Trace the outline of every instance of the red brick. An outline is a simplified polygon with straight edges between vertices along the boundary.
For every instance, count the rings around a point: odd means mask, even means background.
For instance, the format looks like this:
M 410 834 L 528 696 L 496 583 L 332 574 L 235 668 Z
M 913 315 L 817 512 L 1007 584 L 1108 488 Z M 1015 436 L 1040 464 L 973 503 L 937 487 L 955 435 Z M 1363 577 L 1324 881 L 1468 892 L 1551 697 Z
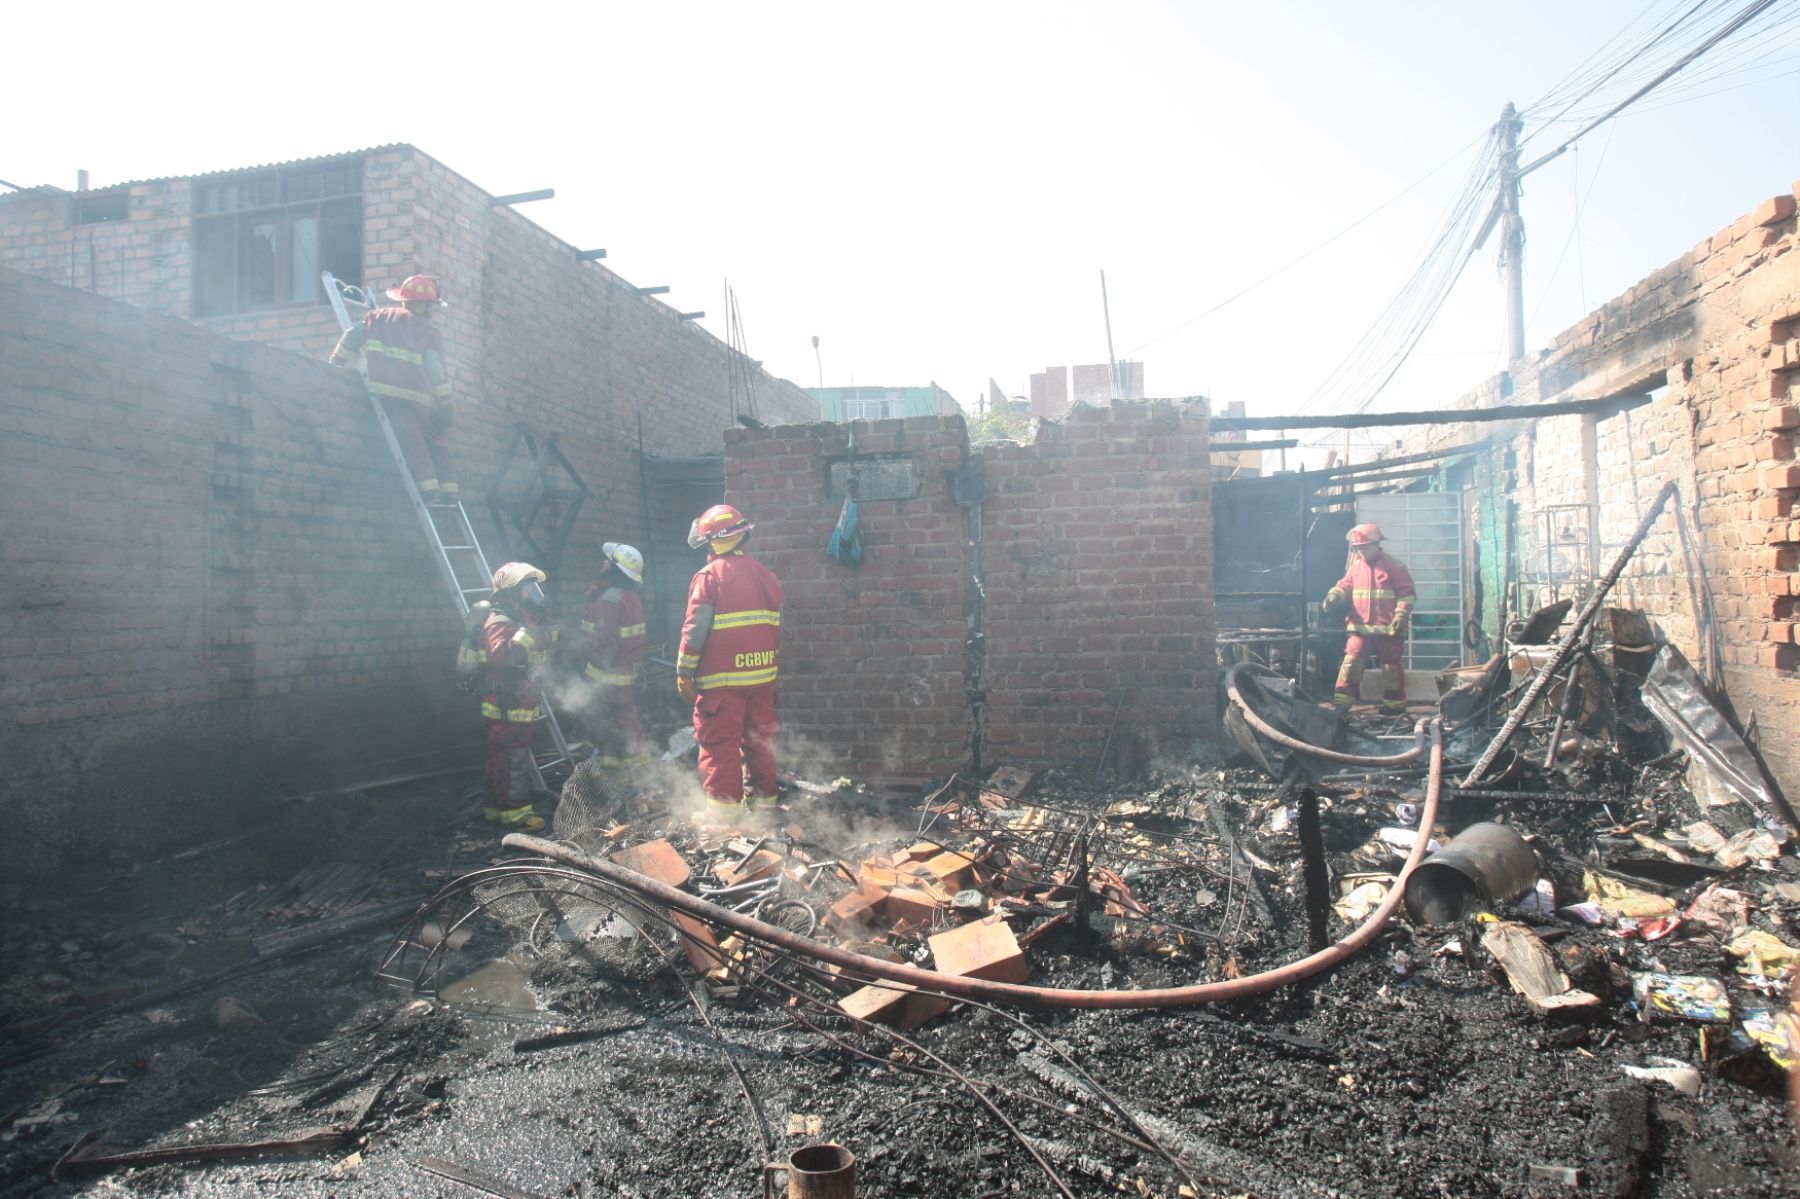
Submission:
M 610 860 L 633 871 L 673 887 L 680 887 L 688 881 L 691 873 L 684 859 L 666 839 L 659 839 L 609 854 Z
M 1777 224 L 1794 216 L 1796 205 L 1796 197 L 1792 194 L 1774 196 L 1763 202 L 1751 215 L 1750 220 L 1755 226 L 1764 227 Z
M 919 1026 L 944 1013 L 948 1007 L 948 1001 L 940 995 L 921 993 L 909 983 L 884 982 L 865 986 L 838 1000 L 838 1007 L 854 1020 L 866 1023 L 877 1023 L 905 1029 Z
M 1029 975 L 1023 952 L 1009 926 L 997 917 L 991 916 L 927 938 L 936 969 L 942 973 L 1009 983 L 1024 983 Z
M 719 967 L 724 962 L 724 954 L 720 949 L 717 937 L 709 926 L 684 912 L 676 911 L 670 914 L 681 936 L 682 947 L 695 971 L 703 975 Z

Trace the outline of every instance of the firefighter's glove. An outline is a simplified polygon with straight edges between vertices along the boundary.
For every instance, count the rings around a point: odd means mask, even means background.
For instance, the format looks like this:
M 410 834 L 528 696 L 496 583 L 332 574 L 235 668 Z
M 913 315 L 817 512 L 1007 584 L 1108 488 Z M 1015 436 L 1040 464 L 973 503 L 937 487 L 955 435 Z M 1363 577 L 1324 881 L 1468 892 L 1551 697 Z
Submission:
M 1409 628 L 1409 616 L 1405 613 L 1397 613 L 1388 628 L 1389 635 L 1396 638 L 1405 638 Z
M 697 683 L 694 675 L 684 674 L 678 674 L 676 678 L 676 690 L 683 701 L 691 704 L 697 701 L 698 693 Z
M 1329 617 L 1341 617 L 1348 613 L 1350 606 L 1349 595 L 1337 588 L 1333 588 L 1328 593 L 1324 602 L 1324 613 Z

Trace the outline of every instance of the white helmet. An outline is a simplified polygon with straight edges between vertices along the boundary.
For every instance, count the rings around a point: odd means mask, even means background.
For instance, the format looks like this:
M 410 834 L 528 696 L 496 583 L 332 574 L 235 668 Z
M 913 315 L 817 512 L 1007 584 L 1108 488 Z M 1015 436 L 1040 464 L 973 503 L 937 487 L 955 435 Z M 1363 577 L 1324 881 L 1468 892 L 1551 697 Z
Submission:
M 602 545 L 603 555 L 618 567 L 632 582 L 643 583 L 644 561 L 641 552 L 630 544 L 607 542 Z

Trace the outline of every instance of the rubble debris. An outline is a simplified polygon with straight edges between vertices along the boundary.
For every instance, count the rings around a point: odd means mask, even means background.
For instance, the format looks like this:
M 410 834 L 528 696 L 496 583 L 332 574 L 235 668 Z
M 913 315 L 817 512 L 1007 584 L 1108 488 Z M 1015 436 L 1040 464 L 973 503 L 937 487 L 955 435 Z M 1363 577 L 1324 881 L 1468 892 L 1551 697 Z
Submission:
M 56 1163 L 50 1174 L 56 1180 L 95 1177 L 118 1170 L 164 1165 L 253 1160 L 273 1156 L 341 1148 L 353 1142 L 375 1106 L 399 1073 L 395 1071 L 372 1089 L 357 1111 L 341 1123 L 310 1129 L 291 1136 L 244 1142 L 217 1142 L 177 1145 L 122 1152 L 107 1139 L 107 1129 L 96 1130 L 82 1135 Z
M 1730 1022 L 1732 1013 L 1730 999 L 1723 985 L 1714 979 L 1695 975 L 1675 975 L 1651 971 L 1634 975 L 1633 984 L 1634 999 L 1644 1020 L 1667 1017 L 1714 1023 Z
M 1672 899 L 1633 887 L 1590 868 L 1583 874 L 1583 885 L 1589 901 L 1593 903 L 1607 916 L 1614 919 L 1652 920 L 1673 915 L 1679 907 Z
M 1791 808 L 1768 786 L 1754 754 L 1723 714 L 1708 700 L 1699 679 L 1678 649 L 1666 643 L 1658 652 L 1640 689 L 1643 703 L 1679 747 L 1688 753 L 1688 784 L 1702 807 L 1718 807 L 1736 800 L 1748 805 L 1761 819 L 1780 822 L 1800 832 L 1800 822 Z
M 1800 961 L 1800 950 L 1790 946 L 1774 935 L 1759 929 L 1744 929 L 1723 946 L 1724 952 L 1732 957 L 1745 959 L 1740 971 L 1756 977 L 1768 977 L 1780 974 Z
M 457 1182 L 473 1190 L 502 1199 L 544 1199 L 541 1195 L 514 1187 L 500 1179 L 433 1157 L 420 1156 L 409 1159 L 409 1164 L 420 1171 Z
M 1602 1001 L 1598 996 L 1574 987 L 1542 940 L 1525 925 L 1512 922 L 1498 921 L 1484 924 L 1481 945 L 1499 966 L 1516 992 L 1540 1015 L 1548 1016 L 1600 1008 Z
M 1588 633 L 1588 626 L 1639 546 L 1646 537 L 1677 489 L 1673 480 L 1665 483 L 1605 574 L 1595 584 L 1586 602 L 1549 660 L 1539 671 L 1500 729 L 1487 745 L 1461 781 L 1462 787 L 1473 787 L 1484 778 L 1545 691 L 1559 674 L 1577 646 Z
M 1680 1059 L 1656 1056 L 1646 1057 L 1646 1066 L 1622 1065 L 1621 1069 L 1628 1076 L 1646 1081 L 1660 1082 L 1691 1098 L 1698 1097 L 1701 1087 L 1701 1074 L 1698 1068 Z
M 838 1006 L 854 1021 L 883 1024 L 903 1029 L 917 1027 L 945 1013 L 950 1005 L 948 999 L 940 994 L 920 991 L 914 984 L 903 982 L 883 982 L 868 984 L 839 999 Z
M 666 838 L 660 838 L 609 854 L 609 859 L 627 868 L 671 886 L 681 887 L 692 875 L 686 862 Z M 727 882 L 747 881 L 739 878 Z
M 1028 969 L 1022 949 L 1010 928 L 996 917 L 991 916 L 930 937 L 928 941 L 936 968 L 942 973 L 964 977 L 1023 984 L 1028 976 Z
M 248 1031 L 262 1026 L 264 1022 L 262 1018 L 233 996 L 224 996 L 215 1001 L 212 1007 L 212 1018 L 214 1027 L 221 1031 Z
M 1713 855 L 1715 861 L 1728 870 L 1733 870 L 1752 862 L 1771 862 L 1780 857 L 1782 843 L 1771 833 L 1765 829 L 1753 828 L 1738 833 L 1724 843 Z

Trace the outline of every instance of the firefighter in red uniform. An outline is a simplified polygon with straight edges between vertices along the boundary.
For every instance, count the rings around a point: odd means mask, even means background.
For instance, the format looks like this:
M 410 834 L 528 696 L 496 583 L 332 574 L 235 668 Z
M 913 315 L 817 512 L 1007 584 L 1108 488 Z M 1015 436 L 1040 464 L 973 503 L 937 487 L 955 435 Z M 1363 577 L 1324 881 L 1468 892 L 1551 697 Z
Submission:
M 441 339 L 429 315 L 440 300 L 439 286 L 430 276 L 413 275 L 385 294 L 400 304 L 367 312 L 362 324 L 347 329 L 330 356 L 332 364 L 353 364 L 359 349 L 366 356 L 368 392 L 380 398 L 418 490 L 426 503 L 446 503 L 460 497 L 446 443 L 451 421 L 450 388 L 445 376 Z
M 1327 593 L 1325 607 L 1328 614 L 1344 613 L 1349 634 L 1344 657 L 1337 677 L 1333 701 L 1340 709 L 1348 709 L 1357 694 L 1368 659 L 1372 659 L 1383 668 L 1383 712 L 1404 714 L 1406 703 L 1403 652 L 1416 590 L 1406 566 L 1382 552 L 1382 532 L 1375 524 L 1361 524 L 1347 534 L 1353 558 L 1344 577 Z
M 486 728 L 486 760 L 484 776 L 484 818 L 530 832 L 543 829 L 545 821 L 533 813 L 530 796 L 532 746 L 536 722 L 541 714 L 541 689 L 536 675 L 547 659 L 551 638 L 541 625 L 547 602 L 540 584 L 547 580 L 544 572 L 527 563 L 512 562 L 502 566 L 493 574 L 491 605 L 481 632 L 485 650 L 481 710 Z
M 645 615 L 638 589 L 644 579 L 642 553 L 628 544 L 607 542 L 601 548 L 607 564 L 587 594 L 589 603 L 581 623 L 585 635 L 585 676 L 595 687 L 591 710 L 597 761 L 601 766 L 630 768 L 649 764 L 650 757 L 637 706 L 635 688 L 645 648 Z
M 713 815 L 729 817 L 777 801 L 777 783 L 774 739 L 778 730 L 775 697 L 779 647 L 782 591 L 773 573 L 742 549 L 753 525 L 733 506 L 722 504 L 709 509 L 693 522 L 688 539 L 690 547 L 709 546 L 709 559 L 691 583 L 677 665 L 677 691 L 692 704 L 702 786 Z

